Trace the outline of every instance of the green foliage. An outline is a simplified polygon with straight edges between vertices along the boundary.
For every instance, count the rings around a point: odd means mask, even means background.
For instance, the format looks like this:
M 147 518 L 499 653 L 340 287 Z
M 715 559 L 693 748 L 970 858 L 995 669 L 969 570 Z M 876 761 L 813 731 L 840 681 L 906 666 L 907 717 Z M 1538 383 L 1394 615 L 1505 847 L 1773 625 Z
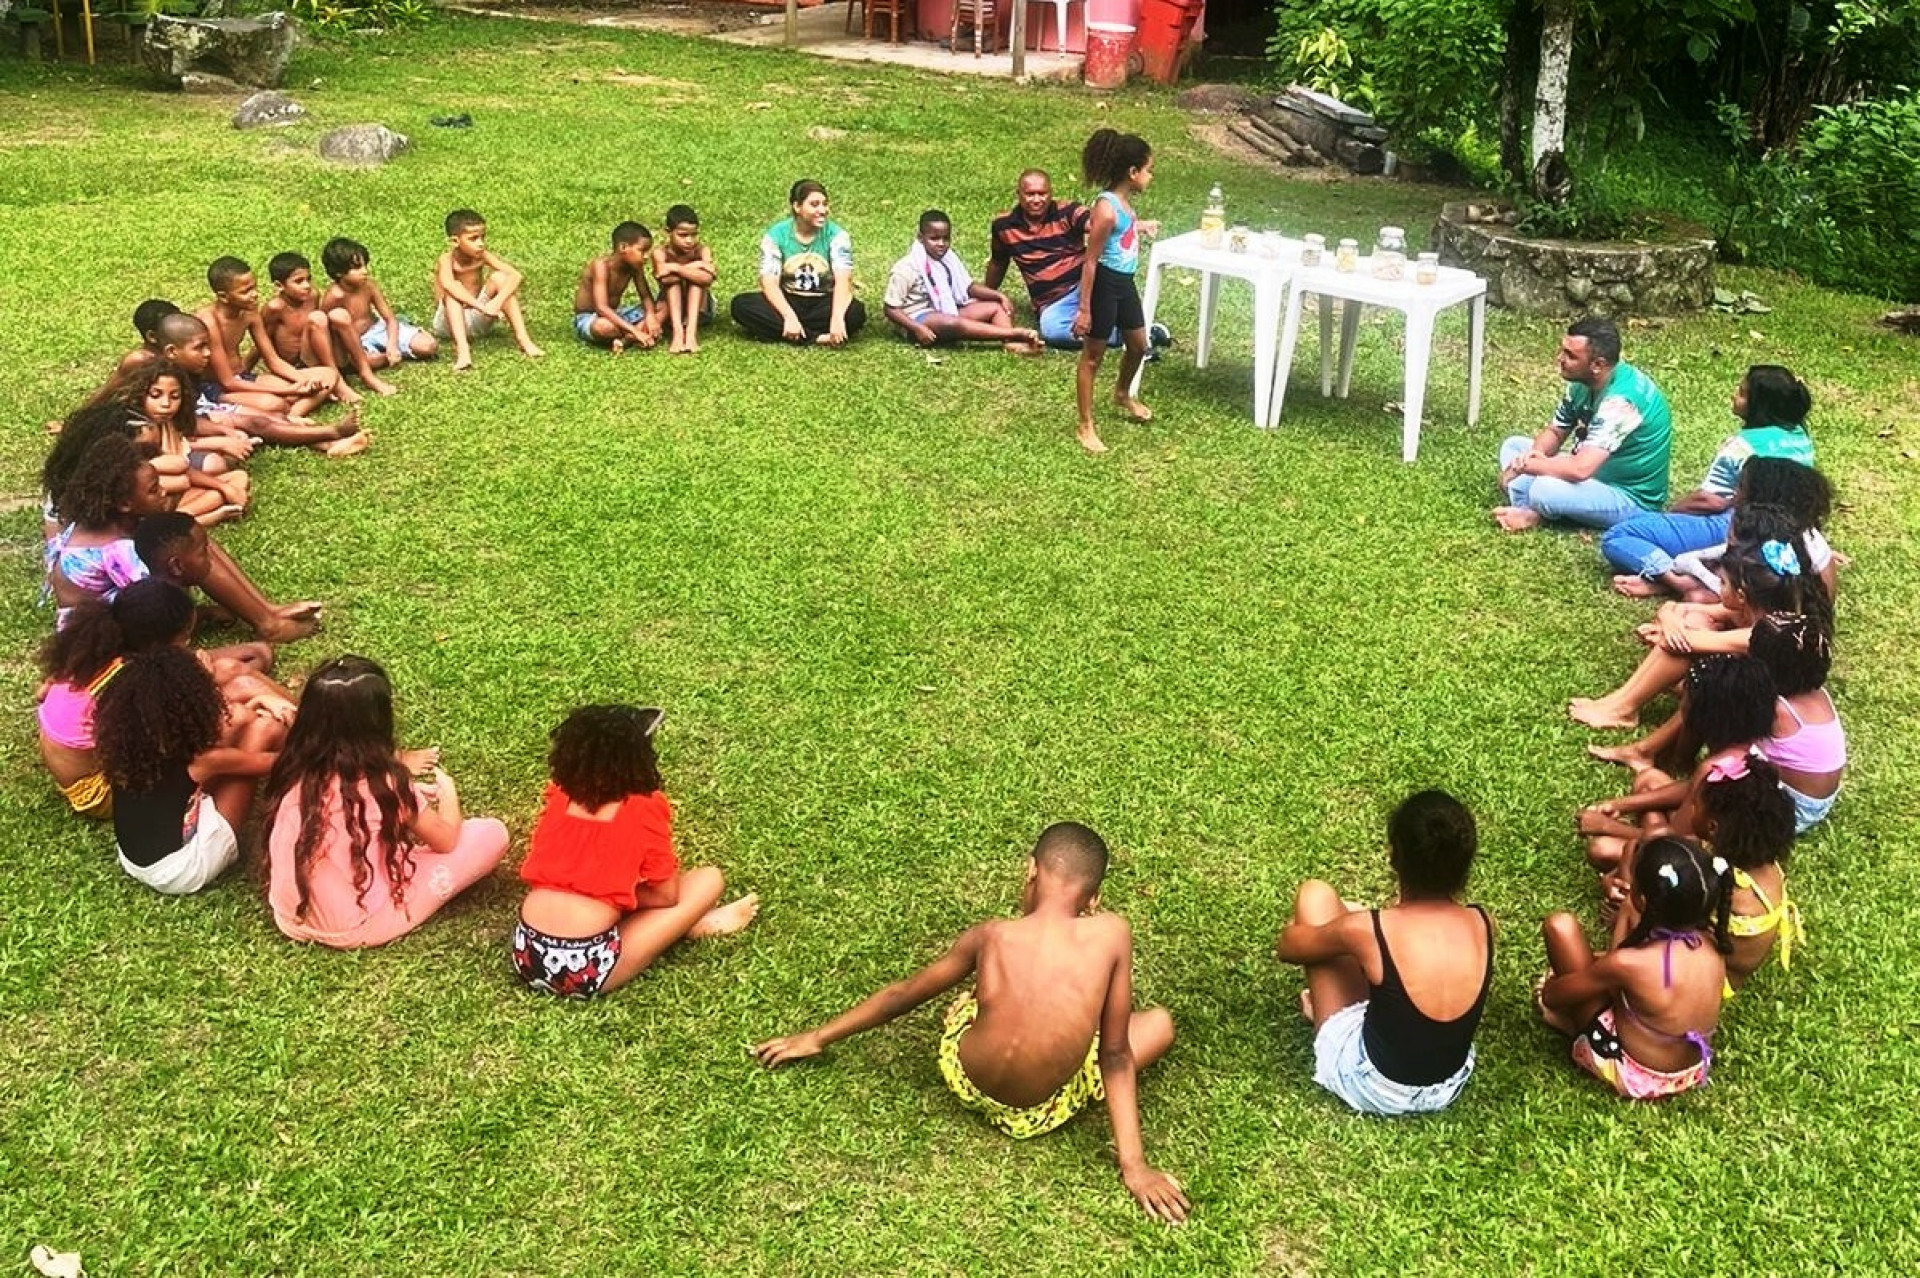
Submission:
M 1737 145 L 1726 171 L 1728 215 L 1722 238 L 1729 254 L 1739 259 L 1801 271 L 1823 283 L 1901 300 L 1920 298 L 1920 94 L 1904 90 L 1901 95 L 1818 109 L 1794 146 L 1757 154 L 1745 141 L 1746 117 L 1737 107 L 1722 103 L 1718 114 Z
M 1453 136 L 1491 115 L 1487 85 L 1498 83 L 1504 42 L 1503 4 L 1474 0 L 1278 0 L 1268 52 L 1281 76 L 1321 89 L 1332 82 L 1364 94 L 1369 101 L 1346 99 L 1373 111 L 1383 124 L 1408 140 L 1431 128 Z
M 287 7 L 290 13 L 309 27 L 322 33 L 339 34 L 355 31 L 400 30 L 420 26 L 429 20 L 435 12 L 434 6 L 426 0 L 291 0 Z
M 1539 238 L 1579 240 L 1611 240 L 1631 238 L 1654 230 L 1654 219 L 1599 173 L 1577 181 L 1564 204 L 1554 205 L 1523 195 L 1514 200 L 1520 215 L 1514 226 L 1521 234 Z

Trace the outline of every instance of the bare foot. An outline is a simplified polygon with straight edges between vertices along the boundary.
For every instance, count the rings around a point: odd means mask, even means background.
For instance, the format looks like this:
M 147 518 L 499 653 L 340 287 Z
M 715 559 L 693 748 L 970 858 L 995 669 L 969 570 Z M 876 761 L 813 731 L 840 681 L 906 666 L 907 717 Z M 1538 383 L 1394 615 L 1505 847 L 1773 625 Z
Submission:
M 334 426 L 336 439 L 349 437 L 360 429 L 361 414 L 358 406 L 353 406 Z
M 1610 581 L 1614 592 L 1625 597 L 1634 598 L 1654 598 L 1664 593 L 1659 586 L 1638 575 L 1622 575 L 1614 575 Z
M 520 349 L 525 356 L 529 358 L 543 358 L 545 353 L 544 350 L 530 342 L 521 345 Z
M 320 623 L 317 617 L 301 620 L 275 616 L 256 627 L 256 635 L 262 640 L 271 644 L 282 644 L 305 638 L 318 631 Z
M 1621 819 L 1604 804 L 1590 806 L 1581 810 L 1576 817 L 1576 829 L 1578 834 L 1588 837 L 1612 835 L 1616 833 Z
M 1621 745 L 1611 746 L 1589 745 L 1586 752 L 1594 759 L 1627 767 L 1636 774 L 1652 766 L 1652 762 L 1636 745 Z
M 340 458 L 355 455 L 366 451 L 371 442 L 369 436 L 363 431 L 336 440 L 326 446 L 322 451 L 328 458 Z
M 618 356 L 624 353 L 626 349 L 626 343 L 624 339 L 616 337 L 610 341 L 609 346 L 610 353 L 614 356 Z
M 470 371 L 473 366 L 473 361 L 470 353 L 457 355 L 451 371 L 458 373 Z
M 1536 528 L 1542 521 L 1542 517 L 1536 512 L 1528 508 L 1509 506 L 1494 507 L 1492 513 L 1493 519 L 1499 527 L 1508 532 L 1521 532 Z
M 1107 452 L 1107 447 L 1101 439 L 1094 425 L 1090 423 L 1084 423 L 1077 429 L 1076 437 L 1079 442 L 1088 452 L 1096 454 Z
M 1116 395 L 1115 402 L 1132 420 L 1143 423 L 1152 421 L 1154 417 L 1152 410 L 1138 400 L 1128 395 Z
M 689 939 L 738 933 L 746 928 L 757 915 L 759 908 L 758 893 L 750 893 L 732 902 L 709 909 L 687 932 Z
M 335 394 L 336 401 L 344 405 L 351 406 L 360 403 L 363 397 L 346 384 L 344 378 L 339 384 Z M 373 388 L 372 380 L 367 383 L 369 390 Z
M 381 396 L 390 396 L 397 393 L 398 388 L 391 383 L 376 377 L 370 377 L 364 380 L 365 386 L 371 391 Z
M 1303 989 L 1300 994 L 1298 1002 L 1301 1017 L 1310 1023 L 1314 1020 L 1314 1006 L 1310 989 Z
M 686 354 L 699 353 L 700 347 L 697 337 L 693 336 L 689 336 L 686 342 L 685 349 Z
M 236 504 L 225 504 L 213 512 L 212 522 L 217 524 L 239 519 L 245 513 L 246 507 Z
M 440 751 L 438 746 L 418 749 L 399 751 L 398 758 L 410 775 L 419 776 L 430 774 L 440 761 Z
M 307 600 L 273 607 L 272 611 L 275 616 L 291 620 L 317 620 L 324 609 L 321 601 Z
M 1637 726 L 1637 715 L 1622 710 L 1614 703 L 1605 698 L 1576 698 L 1569 701 L 1568 716 L 1575 721 L 1590 727 L 1599 729 L 1630 728 Z

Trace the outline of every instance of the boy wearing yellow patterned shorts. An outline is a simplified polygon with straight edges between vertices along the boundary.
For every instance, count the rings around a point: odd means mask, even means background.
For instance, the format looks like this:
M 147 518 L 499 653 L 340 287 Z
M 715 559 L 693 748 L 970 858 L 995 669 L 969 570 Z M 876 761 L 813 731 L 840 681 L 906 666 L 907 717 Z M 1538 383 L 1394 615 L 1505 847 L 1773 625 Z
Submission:
M 960 935 L 945 955 L 917 973 L 878 991 L 857 1006 L 812 1030 L 759 1044 L 754 1053 L 767 1068 L 816 1055 L 828 1044 L 891 1021 L 973 975 L 976 989 L 959 996 L 948 1010 L 939 1051 L 940 1070 L 958 1099 L 1011 1137 L 1022 1139 L 1050 1132 L 1095 1098 L 1106 1100 L 1123 1181 L 1148 1215 L 1173 1223 L 1185 1219 L 1189 1205 L 1177 1180 L 1147 1165 L 1139 1128 L 1135 1072 L 1165 1054 L 1175 1037 L 1171 1016 L 1163 1009 L 1131 1010 L 1131 932 L 1125 918 L 1099 911 L 1099 891 L 1108 860 L 1106 844 L 1087 826 L 1063 821 L 1044 830 L 1029 859 L 1020 918 L 984 921 Z

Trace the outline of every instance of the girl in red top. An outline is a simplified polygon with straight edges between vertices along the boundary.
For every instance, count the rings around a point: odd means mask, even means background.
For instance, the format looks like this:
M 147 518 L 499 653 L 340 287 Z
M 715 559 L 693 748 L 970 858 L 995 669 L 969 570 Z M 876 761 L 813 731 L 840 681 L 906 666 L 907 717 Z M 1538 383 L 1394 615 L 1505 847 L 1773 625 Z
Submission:
M 681 938 L 728 934 L 743 930 L 758 912 L 757 895 L 750 894 L 721 907 L 717 904 L 725 885 L 720 871 L 707 865 L 682 871 L 672 845 L 670 806 L 662 789 L 651 739 L 663 715 L 658 709 L 596 704 L 575 710 L 553 733 L 544 809 L 535 826 L 520 876 L 531 886 L 513 935 L 512 960 L 519 976 L 528 986 L 561 996 L 586 998 L 625 984 Z

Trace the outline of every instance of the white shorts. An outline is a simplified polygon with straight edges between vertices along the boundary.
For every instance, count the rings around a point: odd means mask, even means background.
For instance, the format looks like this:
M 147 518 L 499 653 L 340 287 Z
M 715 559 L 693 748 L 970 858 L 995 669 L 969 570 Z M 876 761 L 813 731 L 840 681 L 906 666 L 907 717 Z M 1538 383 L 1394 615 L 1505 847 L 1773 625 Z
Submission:
M 1446 1108 L 1464 1087 L 1474 1068 L 1474 1053 L 1470 1047 L 1466 1062 L 1452 1077 L 1430 1086 L 1416 1086 L 1400 1083 L 1381 1074 L 1367 1056 L 1362 1032 L 1368 1003 L 1364 1000 L 1344 1007 L 1324 1021 L 1314 1039 L 1315 1064 L 1314 1081 L 1359 1112 L 1385 1116 L 1433 1112 Z
M 193 837 L 179 849 L 149 866 L 137 866 L 120 854 L 119 864 L 127 875 L 163 894 L 182 895 L 198 892 L 210 884 L 237 861 L 239 849 L 235 833 L 209 796 L 202 794 Z
M 484 336 L 495 326 L 498 317 L 471 307 L 464 307 L 466 330 L 469 336 Z M 436 307 L 430 323 L 431 330 L 436 337 L 446 339 L 452 337 L 446 316 L 446 303 L 443 299 Z M 490 300 L 493 294 L 490 288 L 483 288 L 479 295 L 482 300 Z

